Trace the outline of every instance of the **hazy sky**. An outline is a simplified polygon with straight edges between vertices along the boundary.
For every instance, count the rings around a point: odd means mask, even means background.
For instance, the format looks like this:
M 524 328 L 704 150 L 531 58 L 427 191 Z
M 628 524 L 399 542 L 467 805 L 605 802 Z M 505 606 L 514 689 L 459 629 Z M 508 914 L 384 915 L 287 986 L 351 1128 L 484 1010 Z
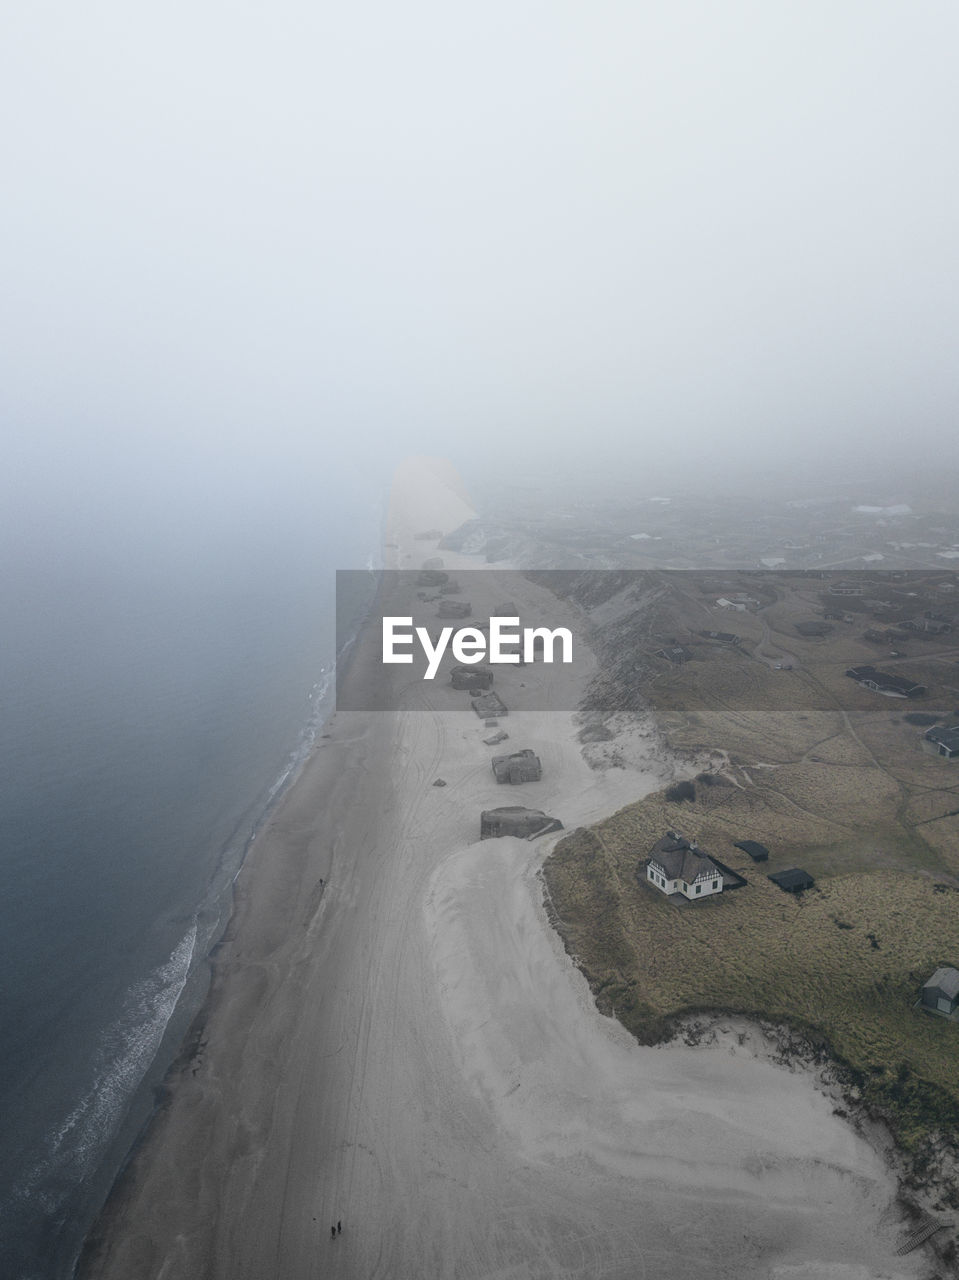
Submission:
M 954 0 L 634 0 L 381 3 L 33 0 L 5 6 L 0 28 L 3 190 L 0 224 L 3 413 L 36 482 L 97 458 L 117 475 L 189 465 L 210 478 L 224 465 L 253 478 L 277 443 L 305 467 L 334 439 L 340 456 L 382 460 L 422 449 L 462 454 L 465 442 L 558 438 L 565 448 L 743 449 L 829 449 L 858 440 L 911 449 L 935 439 L 953 455 L 959 385 L 958 10 Z

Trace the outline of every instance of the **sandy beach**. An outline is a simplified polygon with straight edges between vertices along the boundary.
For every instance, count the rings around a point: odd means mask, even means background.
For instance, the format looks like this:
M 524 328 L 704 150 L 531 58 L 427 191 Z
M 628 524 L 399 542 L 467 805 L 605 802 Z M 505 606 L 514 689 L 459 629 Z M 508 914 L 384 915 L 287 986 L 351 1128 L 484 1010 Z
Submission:
M 508 706 L 509 749 L 529 745 L 543 758 L 544 778 L 507 794 L 493 780 L 483 726 L 446 682 L 408 684 L 397 712 L 336 712 L 299 778 L 260 833 L 237 880 L 235 914 L 216 955 L 213 987 L 196 1033 L 168 1077 L 167 1099 L 114 1190 L 82 1260 L 84 1280 L 155 1280 L 456 1277 L 465 1280 L 530 1280 L 534 1277 L 776 1277 L 780 1280 L 869 1280 L 922 1275 L 920 1255 L 897 1258 L 896 1181 L 876 1151 L 838 1116 L 809 1073 L 773 1066 L 729 1034 L 710 1047 L 640 1048 L 618 1024 L 598 1014 L 587 986 L 547 920 L 538 870 L 555 839 L 479 841 L 479 810 L 513 802 L 557 814 L 568 829 L 596 820 L 661 785 L 670 768 L 651 748 L 638 769 L 589 769 L 571 712 L 523 707 L 575 706 L 592 668 L 582 659 L 572 668 L 540 664 L 496 676 Z M 467 499 L 449 473 L 411 463 L 399 477 L 386 535 L 395 563 L 417 566 L 429 555 L 442 554 L 447 568 L 476 564 L 414 539 L 417 530 L 455 527 L 470 514 Z M 524 581 L 519 607 L 543 625 L 566 623 L 568 615 L 544 589 Z M 362 648 L 380 643 L 368 628 L 348 678 L 365 679 Z M 516 597 L 514 576 L 497 599 Z

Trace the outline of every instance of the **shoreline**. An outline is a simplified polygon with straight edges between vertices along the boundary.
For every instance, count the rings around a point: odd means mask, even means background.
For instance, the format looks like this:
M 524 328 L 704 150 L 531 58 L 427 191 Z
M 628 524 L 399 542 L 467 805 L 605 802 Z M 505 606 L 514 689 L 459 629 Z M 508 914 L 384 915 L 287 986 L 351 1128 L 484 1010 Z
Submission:
M 364 1277 L 394 1274 L 629 1274 L 652 1259 L 660 1275 L 680 1277 L 707 1260 L 717 1275 L 766 1276 L 771 1257 L 797 1276 L 793 1265 L 828 1244 L 845 1269 L 847 1222 L 820 1199 L 820 1184 L 873 1217 L 887 1193 L 879 1162 L 816 1095 L 790 1098 L 800 1117 L 775 1134 L 784 1081 L 770 1065 L 727 1064 L 693 1049 L 646 1050 L 601 1013 L 547 918 L 539 870 L 553 842 L 476 841 L 473 815 L 491 791 L 479 724 L 445 688 L 411 691 L 416 709 L 394 713 L 341 713 L 281 802 L 237 877 L 235 909 L 217 952 L 206 1013 L 165 1082 L 163 1104 L 86 1242 L 79 1276 L 313 1276 Z M 517 798 L 557 813 L 568 826 L 594 821 L 663 782 L 662 770 L 589 769 L 572 713 L 515 711 L 508 719 L 510 738 L 541 750 L 546 774 Z M 828 1220 L 810 1234 L 796 1195 L 811 1198 Z M 693 1196 L 709 1231 L 690 1234 L 685 1206 Z M 547 592 L 530 584 L 528 600 L 548 613 Z M 344 1236 L 331 1247 L 328 1223 L 343 1218 Z M 639 1194 L 649 1214 L 621 1213 Z M 541 667 L 525 679 L 561 680 Z M 771 1185 L 777 1194 L 756 1218 Z
M 158 1085 L 153 1086 L 154 1103 L 116 1175 L 75 1260 L 73 1275 L 79 1279 L 97 1272 L 105 1235 L 118 1229 L 139 1175 L 139 1165 L 151 1162 L 153 1145 L 165 1116 L 176 1103 L 184 1085 L 197 1074 L 197 1064 L 202 1061 L 207 1031 L 222 1009 L 234 970 L 256 890 L 247 882 L 263 872 L 254 866 L 275 824 L 284 820 L 286 808 L 306 804 L 315 793 L 335 793 L 336 785 L 327 776 L 339 768 L 329 750 L 331 745 L 348 747 L 353 757 L 366 748 L 366 729 L 351 722 L 347 733 L 336 737 L 338 714 L 335 704 L 316 728 L 313 742 L 277 794 L 270 799 L 258 817 L 245 844 L 240 863 L 229 885 L 230 904 L 225 923 L 203 961 L 209 972 L 204 999 L 192 1017 L 175 1054 Z M 340 678 L 348 680 L 362 642 L 363 624 L 340 653 L 347 658 L 347 672 Z M 353 722 L 360 713 L 350 713 Z M 379 749 L 387 753 L 385 742 Z M 320 900 L 325 882 L 320 884 Z
M 307 768 L 335 714 L 336 658 L 329 672 L 322 671 L 313 690 L 320 690 L 325 676 L 328 684 L 311 701 L 313 707 L 275 780 L 263 790 L 261 807 L 250 806 L 223 846 L 213 880 L 224 881 L 217 892 L 198 904 L 197 913 L 215 916 L 219 922 L 209 938 L 205 952 L 192 961 L 182 996 L 194 988 L 194 997 L 182 1011 L 177 1002 L 162 1033 L 159 1049 L 127 1103 L 126 1114 L 109 1144 L 102 1164 L 94 1176 L 103 1182 L 104 1168 L 112 1163 L 115 1170 L 70 1264 L 70 1276 L 80 1276 L 88 1243 L 131 1162 L 137 1157 L 157 1116 L 172 1100 L 171 1078 L 192 1058 L 210 1012 L 209 1005 L 216 980 L 220 953 L 236 912 L 236 883 L 264 828 Z M 130 1122 L 140 1112 L 137 1130 L 131 1131 L 121 1151 L 121 1142 Z M 164 1053 L 164 1044 L 181 1026 L 175 1047 Z M 354 635 L 345 643 L 341 652 L 348 657 L 353 647 Z M 229 861 L 234 865 L 228 881 L 223 874 Z M 166 1059 L 166 1064 L 158 1073 L 158 1065 Z

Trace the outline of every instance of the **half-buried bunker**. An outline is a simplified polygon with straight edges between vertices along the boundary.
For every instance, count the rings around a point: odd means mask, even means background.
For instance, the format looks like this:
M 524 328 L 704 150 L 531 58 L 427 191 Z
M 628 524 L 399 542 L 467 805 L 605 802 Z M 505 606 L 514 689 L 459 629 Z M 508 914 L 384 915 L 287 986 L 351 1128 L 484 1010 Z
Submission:
M 471 705 L 476 715 L 483 719 L 499 717 L 508 715 L 508 709 L 496 693 L 492 691 L 471 699 Z
M 494 673 L 490 668 L 485 666 L 473 666 L 459 665 L 452 668 L 450 679 L 453 689 L 476 691 L 488 690 L 493 685 Z
M 548 832 L 564 829 L 561 820 L 549 816 L 541 811 L 520 806 L 505 806 L 481 812 L 480 840 L 484 839 L 511 836 L 530 840 Z

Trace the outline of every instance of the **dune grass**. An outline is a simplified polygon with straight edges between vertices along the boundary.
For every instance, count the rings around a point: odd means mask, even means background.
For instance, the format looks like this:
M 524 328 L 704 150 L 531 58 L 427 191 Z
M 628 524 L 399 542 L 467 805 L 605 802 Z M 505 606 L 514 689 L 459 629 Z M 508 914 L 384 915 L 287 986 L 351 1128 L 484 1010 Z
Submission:
M 686 1013 L 713 1009 L 788 1023 L 803 1029 L 850 1069 L 866 1100 L 890 1115 L 900 1143 L 908 1150 L 935 1131 L 959 1129 L 959 1025 L 916 1009 L 919 987 L 940 963 L 959 964 L 959 892 L 950 881 L 885 866 L 851 868 L 817 879 L 817 888 L 802 895 L 786 895 L 767 879 L 768 871 L 782 869 L 782 860 L 756 865 L 731 846 L 715 812 L 695 805 L 670 805 L 660 794 L 623 809 L 594 828 L 577 830 L 560 842 L 544 869 L 557 926 L 588 978 L 601 1010 L 617 1017 L 641 1042 L 654 1043 L 668 1036 L 671 1020 Z M 748 878 L 747 887 L 696 903 L 677 906 L 645 883 L 642 862 L 650 846 L 668 827 L 679 828 Z

